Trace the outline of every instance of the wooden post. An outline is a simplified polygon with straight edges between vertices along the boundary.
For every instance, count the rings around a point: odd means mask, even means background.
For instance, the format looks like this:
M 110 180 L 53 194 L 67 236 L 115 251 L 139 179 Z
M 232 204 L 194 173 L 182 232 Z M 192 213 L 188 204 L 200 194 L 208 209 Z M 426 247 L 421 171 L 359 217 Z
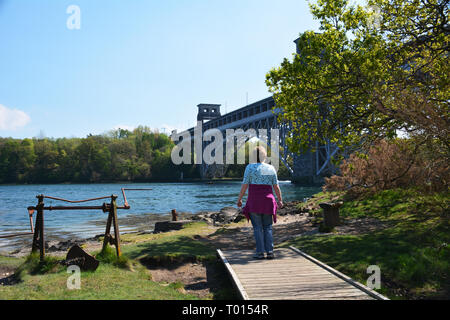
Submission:
M 117 257 L 121 257 L 120 238 L 120 233 L 118 223 L 117 210 L 117 206 L 116 202 L 117 196 L 112 195 L 111 198 L 111 208 L 110 208 L 113 219 L 114 232 L 115 238 L 114 240 L 116 248 Z
M 44 203 L 43 201 L 44 197 L 43 195 L 39 195 L 38 197 L 37 195 L 38 200 L 38 204 L 36 208 L 37 209 L 36 224 L 34 231 L 32 248 L 32 252 L 35 252 L 39 247 L 40 253 L 40 261 L 43 262 L 45 256 L 45 252 L 44 229 L 44 213 L 43 206 L 44 208 Z
M 177 215 L 178 217 L 176 210 L 177 209 L 172 209 L 171 211 L 172 217 L 172 221 L 177 221 Z
M 343 202 L 338 202 L 334 203 L 321 203 L 319 204 L 322 209 L 323 209 L 324 225 L 325 226 L 330 228 L 334 228 L 334 227 L 339 225 L 340 223 L 339 213 L 339 209 L 343 204 Z
M 104 237 L 103 246 L 102 250 L 105 250 L 107 246 L 111 239 L 114 241 L 111 241 L 115 244 L 117 257 L 121 256 L 120 239 L 120 233 L 118 224 L 117 211 L 117 206 L 116 202 L 117 196 L 113 195 L 111 197 L 111 202 L 109 207 L 109 211 L 107 223 Z M 112 237 L 110 233 L 111 225 L 113 225 L 114 231 L 114 239 L 112 239 Z
M 39 212 L 36 216 L 36 221 L 34 231 L 32 246 L 32 252 L 34 252 L 39 249 L 38 239 L 40 231 L 40 215 Z
M 112 221 L 112 217 L 111 210 L 109 210 L 109 211 L 106 228 L 104 236 L 104 238 L 102 250 L 103 251 L 105 250 L 109 242 L 110 236 L 111 238 L 110 231 Z

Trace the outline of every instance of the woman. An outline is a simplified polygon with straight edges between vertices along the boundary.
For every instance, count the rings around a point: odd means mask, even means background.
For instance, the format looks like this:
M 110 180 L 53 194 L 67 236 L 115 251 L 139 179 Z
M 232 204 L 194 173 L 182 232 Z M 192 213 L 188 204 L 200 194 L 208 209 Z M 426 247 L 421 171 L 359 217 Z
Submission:
M 260 259 L 264 259 L 264 250 L 269 260 L 274 258 L 273 250 L 272 221 L 276 223 L 276 218 L 277 204 L 272 190 L 272 186 L 279 201 L 279 206 L 283 208 L 282 195 L 278 183 L 276 171 L 274 167 L 264 162 L 267 155 L 265 148 L 258 146 L 255 151 L 256 155 L 257 163 L 248 164 L 245 170 L 243 182 L 237 204 L 238 207 L 242 207 L 242 198 L 249 187 L 248 199 L 242 213 L 246 216 L 248 222 L 250 218 L 253 227 L 256 246 L 256 254 L 253 258 Z

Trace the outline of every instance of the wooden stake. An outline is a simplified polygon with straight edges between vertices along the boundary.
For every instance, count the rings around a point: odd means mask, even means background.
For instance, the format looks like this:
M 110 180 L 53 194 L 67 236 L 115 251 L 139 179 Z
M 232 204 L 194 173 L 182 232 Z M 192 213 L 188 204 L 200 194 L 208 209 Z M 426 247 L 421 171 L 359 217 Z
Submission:
M 116 248 L 117 257 L 120 257 L 121 255 L 120 240 L 120 233 L 118 224 L 117 209 L 116 200 L 117 196 L 112 196 L 111 207 L 111 212 L 113 216 L 114 232 L 115 238 L 114 240 Z

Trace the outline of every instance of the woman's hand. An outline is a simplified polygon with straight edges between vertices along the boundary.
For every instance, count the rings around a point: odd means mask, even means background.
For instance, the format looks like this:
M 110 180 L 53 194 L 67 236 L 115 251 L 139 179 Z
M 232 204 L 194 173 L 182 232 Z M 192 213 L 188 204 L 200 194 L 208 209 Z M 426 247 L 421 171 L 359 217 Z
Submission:
M 246 191 L 248 187 L 248 184 L 242 184 L 240 193 L 238 197 L 237 205 L 239 208 L 242 207 L 242 198 L 245 194 Z
M 283 209 L 284 205 L 283 201 L 279 201 L 278 204 L 281 209 L 282 207 Z

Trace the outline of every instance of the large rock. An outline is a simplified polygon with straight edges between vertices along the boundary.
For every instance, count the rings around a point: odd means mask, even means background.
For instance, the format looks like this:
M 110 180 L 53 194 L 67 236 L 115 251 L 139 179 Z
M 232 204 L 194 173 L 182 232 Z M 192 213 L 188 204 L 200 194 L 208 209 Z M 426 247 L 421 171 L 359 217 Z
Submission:
M 166 221 L 156 222 L 155 225 L 154 229 L 154 233 L 166 232 L 176 230 L 181 230 L 184 225 L 188 223 L 192 223 L 192 221 L 190 220 L 182 220 L 178 221 Z
M 218 212 L 200 212 L 196 215 L 195 215 L 190 219 L 198 221 L 204 221 L 210 224 L 217 225 L 228 224 L 234 222 L 240 221 L 241 210 L 233 207 L 224 207 Z
M 223 207 L 218 213 L 211 215 L 211 217 L 215 222 L 217 224 L 228 224 L 234 221 L 239 214 L 240 214 L 240 210 L 237 209 L 233 207 Z
M 84 241 L 80 240 L 74 240 L 68 239 L 70 240 L 62 241 L 55 241 L 45 242 L 46 251 L 50 252 L 65 251 L 72 247 L 76 245 L 80 246 L 82 245 Z

